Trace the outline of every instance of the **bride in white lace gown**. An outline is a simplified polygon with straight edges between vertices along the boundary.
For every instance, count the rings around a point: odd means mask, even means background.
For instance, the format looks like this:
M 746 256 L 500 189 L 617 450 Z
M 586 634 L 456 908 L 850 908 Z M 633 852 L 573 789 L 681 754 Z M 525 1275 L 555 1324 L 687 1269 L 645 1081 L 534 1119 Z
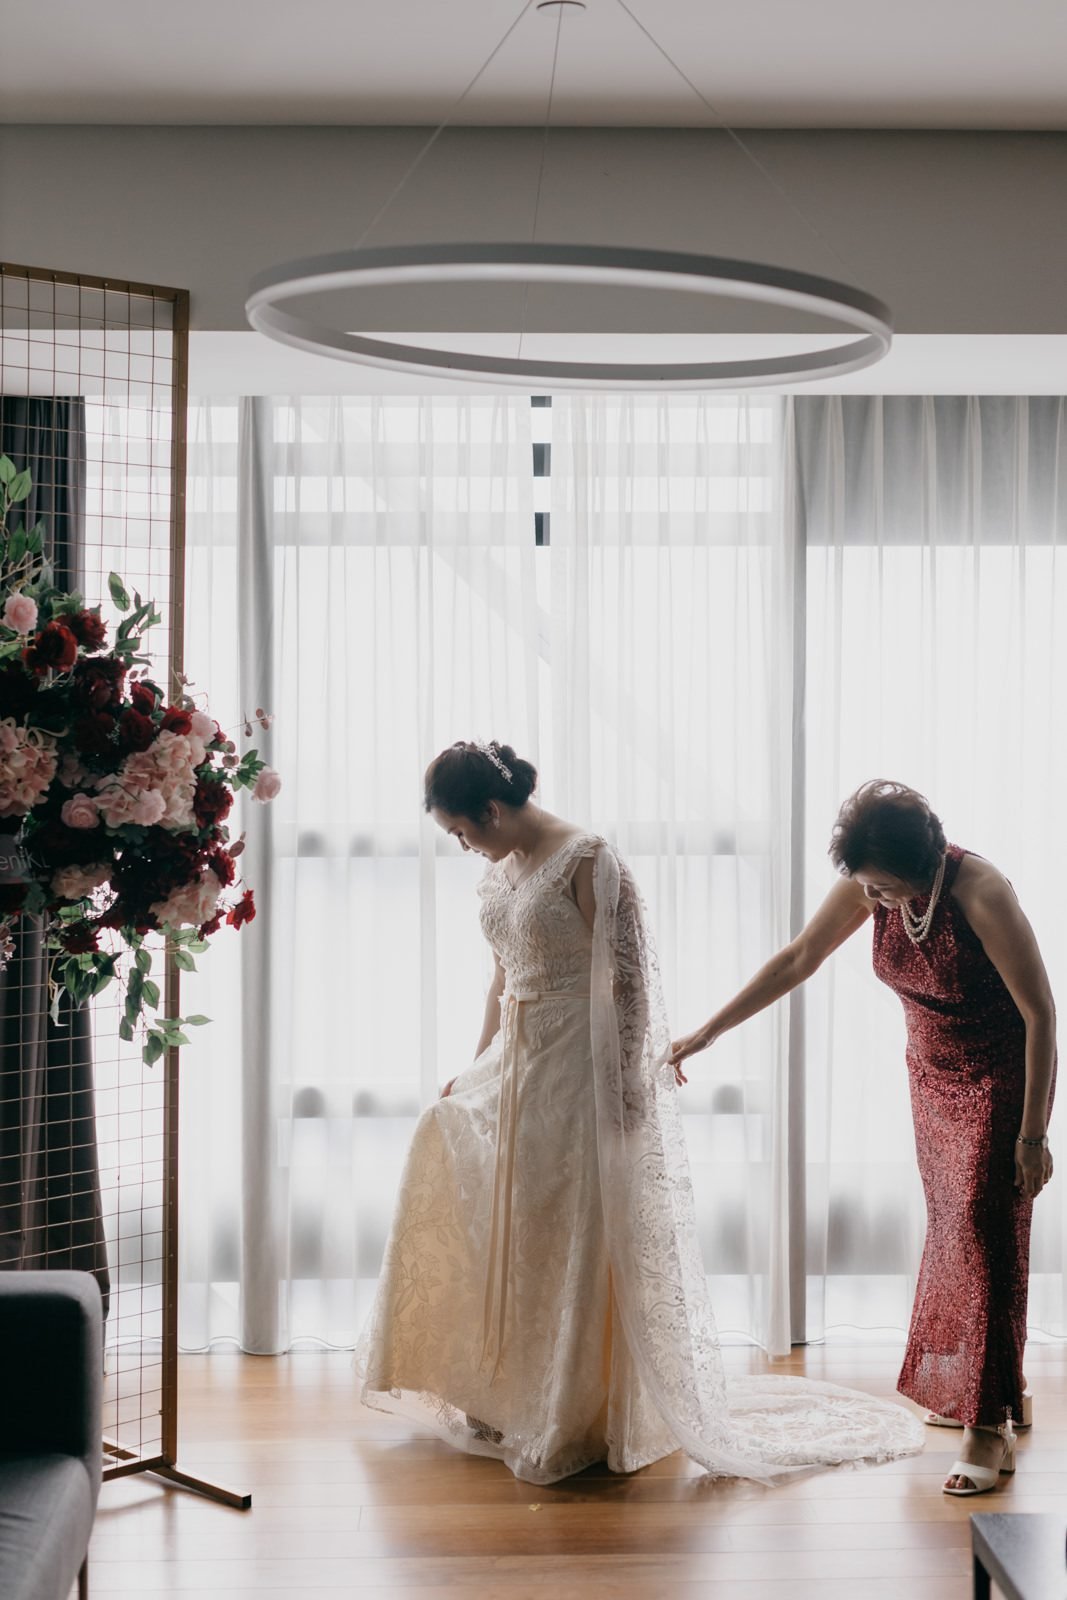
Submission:
M 697 1240 L 687 1155 L 667 1053 L 670 1039 L 639 893 L 626 866 L 606 841 L 553 818 L 530 801 L 537 774 L 507 746 L 469 744 L 442 753 L 427 772 L 427 809 L 467 849 L 478 849 L 491 863 L 480 885 L 482 926 L 497 960 L 478 1057 L 421 1117 L 409 1153 L 374 1306 L 356 1354 L 364 1402 L 420 1417 L 460 1448 L 502 1459 L 519 1479 L 549 1483 L 599 1461 L 627 1473 L 682 1448 L 711 1473 L 770 1481 L 816 1466 L 889 1459 L 921 1449 L 922 1425 L 901 1406 L 827 1384 L 781 1377 L 726 1380 Z

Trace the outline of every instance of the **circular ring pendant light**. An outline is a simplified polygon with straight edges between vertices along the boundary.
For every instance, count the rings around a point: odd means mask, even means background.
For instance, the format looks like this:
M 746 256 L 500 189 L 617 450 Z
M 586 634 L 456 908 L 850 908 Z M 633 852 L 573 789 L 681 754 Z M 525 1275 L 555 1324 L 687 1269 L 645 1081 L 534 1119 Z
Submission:
M 245 311 L 251 326 L 279 343 L 366 366 L 412 374 L 552 390 L 674 390 L 758 387 L 833 378 L 871 365 L 886 355 L 893 341 L 890 310 L 871 294 L 841 282 L 784 267 L 714 256 L 634 247 L 537 243 L 536 237 L 563 13 L 584 10 L 583 0 L 528 0 L 366 227 L 355 248 L 287 263 L 260 274 L 250 285 Z M 522 358 L 523 328 L 516 355 L 490 356 L 344 331 L 319 318 L 284 308 L 293 299 L 332 291 L 449 283 L 509 283 L 513 282 L 665 291 L 757 303 L 834 320 L 855 337 L 798 354 L 706 361 L 600 362 Z M 364 248 L 364 242 L 531 7 L 556 15 L 556 38 L 531 238 L 529 243 L 466 243 Z M 825 246 L 814 227 L 714 107 L 623 0 L 615 2 L 706 107 L 766 181 Z
M 433 377 L 441 376 L 556 389 L 707 389 L 775 384 L 836 376 L 868 366 L 888 352 L 892 335 L 888 309 L 867 293 L 821 277 L 755 263 L 673 252 L 598 246 L 494 244 L 408 246 L 347 251 L 290 263 L 262 274 L 252 284 L 245 309 L 251 326 L 281 343 L 369 366 Z M 861 337 L 804 354 L 736 361 L 608 363 L 523 359 L 412 345 L 345 332 L 281 307 L 292 298 L 336 290 L 434 283 L 515 281 L 663 290 L 757 302 L 832 317 Z

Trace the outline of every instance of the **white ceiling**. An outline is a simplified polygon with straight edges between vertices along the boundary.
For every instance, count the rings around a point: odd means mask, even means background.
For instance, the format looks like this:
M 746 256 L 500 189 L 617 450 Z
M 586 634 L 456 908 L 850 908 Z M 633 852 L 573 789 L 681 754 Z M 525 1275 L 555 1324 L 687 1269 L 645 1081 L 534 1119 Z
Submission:
M 437 124 L 513 21 L 521 20 L 455 118 L 459 123 L 542 124 L 559 14 L 519 0 L 115 0 L 38 0 L 5 6 L 0 44 L 0 121 L 12 123 Z M 634 14 L 735 126 L 1040 129 L 1067 129 L 1067 3 L 1063 0 L 740 0 L 625 0 Z M 580 125 L 700 125 L 711 120 L 707 111 L 650 44 L 618 0 L 587 0 L 587 10 L 563 13 L 553 122 Z

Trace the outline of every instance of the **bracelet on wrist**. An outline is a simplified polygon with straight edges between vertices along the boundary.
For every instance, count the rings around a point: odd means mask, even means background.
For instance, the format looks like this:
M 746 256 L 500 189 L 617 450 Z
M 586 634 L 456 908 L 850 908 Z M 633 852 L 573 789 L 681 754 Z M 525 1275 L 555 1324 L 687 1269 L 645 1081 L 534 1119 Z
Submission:
M 1027 1138 L 1020 1134 L 1017 1138 L 1016 1143 L 1029 1148 L 1048 1148 L 1048 1139 L 1046 1134 L 1038 1138 Z

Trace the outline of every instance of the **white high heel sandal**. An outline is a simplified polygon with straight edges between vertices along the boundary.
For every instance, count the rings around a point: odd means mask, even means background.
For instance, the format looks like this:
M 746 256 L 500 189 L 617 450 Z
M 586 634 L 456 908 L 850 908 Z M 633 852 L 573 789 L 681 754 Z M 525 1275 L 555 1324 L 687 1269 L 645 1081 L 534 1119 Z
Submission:
M 943 1493 L 950 1496 L 965 1497 L 988 1492 L 998 1486 L 1001 1476 L 1015 1473 L 1016 1436 L 1010 1420 L 997 1430 L 1005 1447 L 998 1467 L 987 1467 L 958 1460 L 950 1467 L 947 1477 L 965 1477 L 973 1487 L 953 1488 L 943 1485 Z

